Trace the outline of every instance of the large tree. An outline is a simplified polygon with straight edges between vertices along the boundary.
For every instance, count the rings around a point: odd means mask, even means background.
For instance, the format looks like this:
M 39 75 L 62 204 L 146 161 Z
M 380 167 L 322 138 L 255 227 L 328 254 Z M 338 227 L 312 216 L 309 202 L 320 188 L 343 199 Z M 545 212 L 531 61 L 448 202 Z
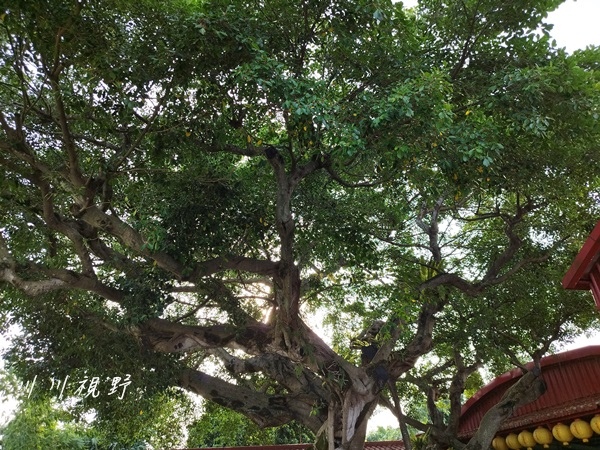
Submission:
M 455 440 L 466 381 L 482 365 L 496 372 L 525 359 L 539 359 L 556 340 L 565 339 L 594 323 L 590 297 L 563 292 L 558 282 L 599 214 L 599 53 L 594 48 L 571 56 L 553 47 L 543 18 L 561 1 L 423 0 L 414 11 L 389 1 L 127 1 L 10 0 L 0 7 L 0 182 L 0 293 L 5 320 L 19 323 L 24 331 L 8 358 L 23 377 L 37 376 L 51 390 L 50 377 L 131 375 L 131 395 L 150 396 L 175 385 L 248 416 L 262 427 L 297 422 L 318 434 L 318 441 L 349 450 L 362 449 L 368 420 L 378 403 L 388 404 L 403 423 L 430 430 L 433 444 L 460 446 Z M 427 395 L 428 423 L 402 414 L 402 393 L 419 391 Z M 115 401 L 86 398 L 101 417 L 114 415 Z M 537 394 L 542 390 L 538 371 L 523 378 Z M 492 431 L 509 412 L 501 407 L 487 429 Z M 330 341 L 323 338 L 321 319 L 331 326 Z M 470 445 L 486 445 L 489 437 L 479 436 Z

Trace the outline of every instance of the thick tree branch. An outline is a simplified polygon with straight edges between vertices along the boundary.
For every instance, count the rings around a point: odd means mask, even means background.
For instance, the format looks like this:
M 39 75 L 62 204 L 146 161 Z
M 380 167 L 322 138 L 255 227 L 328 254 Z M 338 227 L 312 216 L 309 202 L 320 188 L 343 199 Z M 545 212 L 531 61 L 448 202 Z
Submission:
M 50 269 L 33 265 L 28 266 L 23 270 L 29 274 L 42 275 L 43 279 L 28 280 L 19 274 L 20 269 L 10 253 L 8 246 L 3 236 L 0 235 L 0 281 L 5 281 L 28 295 L 36 296 L 59 290 L 76 289 L 95 293 L 109 300 L 117 302 L 121 302 L 124 297 L 123 293 L 102 283 L 96 278 L 64 269 Z
M 541 396 L 546 390 L 546 386 L 542 378 L 538 360 L 534 369 L 526 373 L 510 388 L 506 392 L 501 399 L 499 403 L 492 407 L 484 416 L 477 431 L 466 446 L 466 450 L 482 450 L 489 447 L 493 438 L 501 424 L 507 419 L 511 417 L 518 408 L 535 400 Z
M 521 222 L 525 216 L 527 214 L 535 209 L 533 202 L 529 202 L 523 207 L 518 206 L 516 214 L 513 216 L 505 219 L 506 222 L 505 233 L 508 239 L 508 244 L 504 251 L 491 263 L 486 274 L 481 281 L 484 283 L 497 277 L 501 271 L 514 257 L 516 253 L 522 246 L 522 239 L 516 234 L 515 229 Z
M 34 297 L 58 290 L 68 289 L 71 287 L 62 280 L 58 279 L 38 280 L 35 281 L 31 280 L 25 280 L 18 276 L 14 270 L 5 267 L 0 269 L 0 281 L 8 282 L 10 284 L 23 292 L 27 295 Z
M 316 401 L 320 401 L 325 404 L 329 404 L 331 400 L 331 393 L 323 388 L 323 380 L 319 378 L 299 364 L 274 353 L 267 353 L 247 359 L 242 359 L 234 356 L 221 348 L 212 351 L 212 353 L 224 362 L 226 367 L 231 373 L 236 375 L 260 372 L 266 375 L 291 392 L 298 392 L 307 395 L 314 395 Z
M 295 189 L 304 178 L 322 167 L 320 158 L 313 159 L 308 163 L 302 166 L 294 166 L 289 176 L 286 171 L 284 159 L 275 147 L 270 146 L 265 149 L 265 155 L 273 170 L 277 187 L 276 196 L 276 225 L 280 240 L 280 262 L 276 284 L 276 293 L 275 297 L 279 308 L 278 313 L 279 322 L 283 325 L 282 334 L 288 346 L 292 346 L 292 340 L 289 335 L 289 331 L 297 327 L 299 311 L 301 288 L 300 272 L 295 262 L 294 242 L 295 232 L 295 223 L 292 211 L 292 198 Z
M 94 228 L 105 232 L 117 238 L 127 247 L 136 253 L 155 261 L 158 266 L 174 275 L 180 279 L 184 279 L 185 267 L 169 255 L 163 252 L 153 252 L 148 249 L 145 241 L 141 234 L 114 214 L 108 214 L 96 206 L 92 205 L 85 209 L 81 215 L 82 220 Z
M 436 202 L 431 212 L 431 216 L 429 224 L 427 224 L 422 220 L 428 212 L 427 208 L 423 206 L 419 215 L 415 220 L 417 224 L 427 235 L 429 239 L 429 249 L 432 254 L 434 264 L 440 263 L 442 259 L 441 249 L 439 243 L 439 230 L 438 221 L 440 210 L 443 208 L 444 198 L 442 195 Z
M 149 320 L 139 328 L 138 332 L 149 347 L 157 351 L 168 353 L 190 352 L 202 349 L 212 349 L 222 347 L 241 349 L 250 354 L 259 354 L 269 348 L 273 340 L 272 335 L 272 328 L 259 322 L 249 323 L 242 328 L 232 325 L 195 326 L 182 324 L 163 319 L 156 318 Z
M 431 350 L 433 342 L 433 329 L 436 321 L 435 314 L 441 311 L 445 304 L 445 300 L 439 300 L 436 302 L 428 302 L 423 305 L 418 319 L 416 332 L 408 346 L 401 352 L 395 355 L 391 364 L 390 371 L 390 378 L 394 380 L 404 373 L 413 368 L 416 363 L 418 358 L 426 354 Z
M 191 274 L 184 279 L 190 281 L 196 281 L 203 277 L 209 276 L 224 270 L 235 270 L 267 276 L 275 276 L 278 272 L 279 263 L 277 262 L 231 255 L 216 258 L 198 263 Z
M 76 253 L 82 265 L 84 274 L 89 277 L 95 278 L 96 277 L 91 257 L 83 237 L 76 228 L 71 226 L 60 219 L 59 215 L 54 210 L 52 190 L 47 182 L 45 182 L 41 176 L 35 176 L 36 180 L 41 192 L 43 216 L 45 221 L 49 228 L 58 232 L 66 236 L 73 244 Z
M 462 355 L 458 351 L 454 351 L 454 359 L 456 370 L 449 388 L 450 410 L 446 431 L 451 435 L 457 435 L 462 405 L 462 397 L 468 377 L 482 367 L 482 362 L 478 359 L 473 364 L 465 365 Z
M 245 415 L 262 427 L 279 426 L 295 420 L 301 423 L 314 432 L 318 431 L 325 419 L 319 411 L 320 404 L 310 403 L 314 398 L 307 399 L 297 395 L 269 395 L 228 383 L 224 381 L 196 370 L 188 369 L 182 373 L 180 381 L 182 387 L 218 404 L 237 411 Z

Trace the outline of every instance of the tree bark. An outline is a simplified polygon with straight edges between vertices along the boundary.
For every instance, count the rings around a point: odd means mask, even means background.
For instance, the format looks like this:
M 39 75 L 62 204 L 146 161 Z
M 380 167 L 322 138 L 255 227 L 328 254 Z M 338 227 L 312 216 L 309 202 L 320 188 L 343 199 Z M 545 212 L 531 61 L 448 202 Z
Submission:
M 300 396 L 270 395 L 229 383 L 220 379 L 193 369 L 185 369 L 180 378 L 180 386 L 218 404 L 241 413 L 250 418 L 261 427 L 281 426 L 295 419 L 316 433 L 324 421 L 321 416 L 311 413 L 314 408 L 309 399 L 304 399 Z
M 319 450 L 330 450 L 334 449 L 351 450 L 363 450 L 365 440 L 368 421 L 372 414 L 377 404 L 378 393 L 374 390 L 367 393 L 360 392 L 354 389 L 350 388 L 342 394 L 342 405 L 337 402 L 330 403 L 326 423 L 322 426 L 317 434 L 315 447 Z

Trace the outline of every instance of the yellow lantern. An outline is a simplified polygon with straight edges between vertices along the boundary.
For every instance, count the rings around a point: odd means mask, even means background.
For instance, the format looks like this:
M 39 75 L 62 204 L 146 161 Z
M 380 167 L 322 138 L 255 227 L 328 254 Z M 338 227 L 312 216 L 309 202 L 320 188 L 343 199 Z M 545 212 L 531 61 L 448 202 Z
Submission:
M 569 445 L 569 443 L 574 437 L 570 430 L 570 429 L 566 424 L 559 423 L 553 427 L 552 432 L 553 436 L 559 441 L 563 443 L 564 446 Z
M 600 434 L 600 415 L 597 414 L 591 419 L 590 424 L 592 429 L 596 434 Z
M 527 430 L 524 430 L 519 433 L 518 437 L 518 441 L 523 447 L 527 447 L 527 450 L 532 450 L 532 449 L 536 444 L 536 442 L 531 432 Z
M 521 447 L 518 437 L 515 433 L 510 433 L 510 434 L 506 436 L 505 441 L 508 447 L 512 450 L 519 450 Z
M 549 446 L 553 440 L 553 436 L 549 429 L 539 426 L 533 431 L 533 436 L 536 442 L 544 446 L 544 448 L 549 448 Z
M 500 436 L 496 436 L 492 441 L 492 446 L 494 450 L 509 450 L 509 447 L 508 447 L 504 438 Z
M 589 423 L 582 420 L 578 418 L 570 424 L 570 429 L 571 433 L 577 438 L 582 440 L 586 444 L 593 435 L 593 431 Z

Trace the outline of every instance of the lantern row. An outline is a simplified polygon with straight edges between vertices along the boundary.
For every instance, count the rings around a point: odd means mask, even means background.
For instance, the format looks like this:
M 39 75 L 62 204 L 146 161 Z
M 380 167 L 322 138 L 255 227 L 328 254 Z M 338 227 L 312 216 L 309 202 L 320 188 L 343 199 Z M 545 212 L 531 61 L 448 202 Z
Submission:
M 547 428 L 539 426 L 532 432 L 527 430 L 521 431 L 518 435 L 515 433 L 511 433 L 505 437 L 497 436 L 492 440 L 492 446 L 494 450 L 519 450 L 523 448 L 530 450 L 537 444 L 543 445 L 547 449 L 554 439 L 566 446 L 575 438 L 579 439 L 586 444 L 595 432 L 600 435 L 600 415 L 595 415 L 590 422 L 578 419 L 572 422 L 570 426 L 562 423 L 555 424 L 551 431 Z

